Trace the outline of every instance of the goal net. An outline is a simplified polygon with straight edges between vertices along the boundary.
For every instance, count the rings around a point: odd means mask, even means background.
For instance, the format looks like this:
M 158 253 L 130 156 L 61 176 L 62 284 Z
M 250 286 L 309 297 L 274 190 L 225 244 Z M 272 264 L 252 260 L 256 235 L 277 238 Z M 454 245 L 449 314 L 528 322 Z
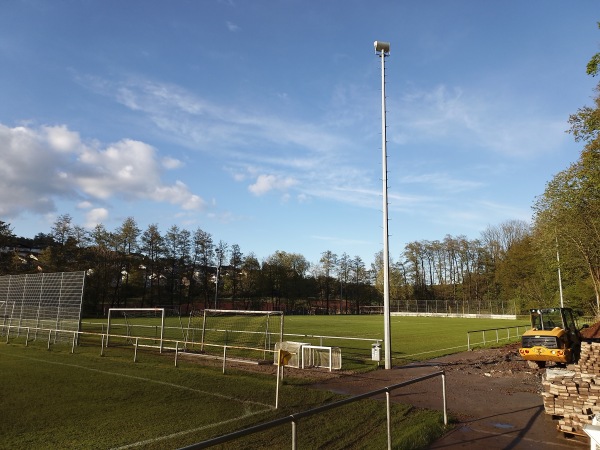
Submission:
M 185 341 L 185 332 L 178 311 L 164 308 L 110 308 L 108 312 L 107 327 L 107 338 L 106 345 L 137 344 L 141 346 L 160 348 L 175 348 L 176 341 Z
M 276 352 L 280 350 L 287 352 L 291 355 L 288 361 L 283 365 L 296 368 L 301 368 L 302 364 L 302 347 L 304 346 L 311 345 L 308 343 L 297 342 L 291 341 L 283 341 L 275 344 L 275 350 Z M 274 361 L 278 360 L 277 359 L 277 354 L 274 355 Z
M 314 367 L 327 368 L 331 371 L 332 369 L 339 370 L 342 366 L 342 360 L 341 349 L 338 347 L 331 347 L 307 345 L 303 345 L 301 348 L 302 354 L 302 368 L 309 367 Z
M 274 351 L 275 343 L 283 341 L 283 311 L 256 311 L 207 309 L 201 312 L 195 311 L 190 314 L 185 347 L 186 351 L 194 351 L 221 356 L 225 347 L 227 347 L 227 355 L 249 359 L 268 360 L 267 353 Z
M 366 315 L 375 314 L 383 314 L 384 312 L 384 307 L 382 306 L 359 306 L 360 314 L 368 314 Z

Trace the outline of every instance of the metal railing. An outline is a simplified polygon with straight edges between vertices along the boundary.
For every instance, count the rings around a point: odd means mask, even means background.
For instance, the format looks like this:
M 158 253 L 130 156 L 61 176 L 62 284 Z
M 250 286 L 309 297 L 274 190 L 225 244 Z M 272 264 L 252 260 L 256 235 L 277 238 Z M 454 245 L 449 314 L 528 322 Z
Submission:
M 484 347 L 486 344 L 495 342 L 498 343 L 502 340 L 510 340 L 511 338 L 516 339 L 522 335 L 521 330 L 526 330 L 531 326 L 528 324 L 524 324 L 522 325 L 518 325 L 507 327 L 496 328 L 477 330 L 473 330 L 467 331 L 467 349 L 472 351 L 472 346 L 478 344 L 483 344 Z M 475 333 L 482 333 L 482 341 L 473 343 L 471 340 L 471 335 Z M 500 330 L 506 330 L 505 336 L 500 338 Z M 516 330 L 515 334 L 511 336 L 510 330 L 514 330 L 512 329 Z M 491 339 L 489 337 L 491 332 L 493 332 Z M 487 338 L 486 336 L 486 332 L 488 332 Z
M 388 449 L 392 449 L 391 410 L 391 404 L 390 393 L 397 389 L 430 379 L 436 377 L 441 376 L 442 380 L 442 388 L 443 410 L 444 425 L 448 425 L 448 420 L 446 402 L 446 392 L 445 371 L 439 371 L 399 383 L 362 394 L 351 397 L 308 410 L 290 415 L 264 423 L 187 446 L 181 450 L 192 450 L 208 448 L 220 444 L 232 441 L 258 432 L 265 431 L 284 424 L 291 424 L 291 449 L 296 450 L 297 446 L 297 424 L 302 419 L 334 409 L 351 403 L 385 393 L 386 397 L 387 441 Z

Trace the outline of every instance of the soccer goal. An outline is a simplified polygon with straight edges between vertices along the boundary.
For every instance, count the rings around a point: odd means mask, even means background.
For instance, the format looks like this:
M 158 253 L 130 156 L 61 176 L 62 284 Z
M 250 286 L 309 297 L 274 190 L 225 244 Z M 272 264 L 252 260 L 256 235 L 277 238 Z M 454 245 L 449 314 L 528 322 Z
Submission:
M 370 306 L 360 306 L 359 308 L 360 314 L 365 314 L 370 315 L 374 314 L 376 315 L 380 315 L 384 313 L 384 307 L 382 306 L 372 306 L 368 305 Z
M 137 340 L 140 346 L 159 348 L 162 352 L 165 329 L 165 308 L 109 308 L 108 313 L 106 336 L 106 346 L 108 347 L 111 341 L 114 345 L 118 343 L 135 344 Z
M 304 345 L 301 347 L 302 357 L 302 368 L 309 367 L 313 367 L 328 368 L 331 372 L 333 369 L 338 370 L 342 368 L 342 360 L 341 349 L 337 347 L 316 346 L 310 345 Z
M 284 314 L 280 311 L 258 311 L 207 309 L 201 312 L 192 312 L 187 329 L 187 336 L 185 346 L 185 351 L 196 351 L 207 354 L 222 355 L 226 346 L 228 355 L 242 358 L 256 360 L 269 360 L 267 353 L 274 351 L 276 342 L 282 342 Z
M 286 352 L 290 354 L 290 358 L 286 361 L 284 365 L 289 367 L 300 368 L 302 367 L 302 347 L 310 345 L 310 343 L 297 342 L 291 341 L 283 341 L 275 344 L 275 350 L 276 352 L 280 350 Z M 275 362 L 278 356 L 274 355 Z

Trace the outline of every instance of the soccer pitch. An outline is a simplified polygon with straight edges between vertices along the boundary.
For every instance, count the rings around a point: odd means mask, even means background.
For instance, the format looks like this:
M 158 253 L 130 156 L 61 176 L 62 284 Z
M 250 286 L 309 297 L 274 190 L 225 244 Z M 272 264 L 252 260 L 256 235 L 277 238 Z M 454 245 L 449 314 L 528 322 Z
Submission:
M 521 334 L 529 324 L 526 320 L 488 319 L 392 316 L 390 321 L 392 360 L 393 365 L 402 365 L 409 362 L 423 360 L 467 350 L 467 331 L 499 329 L 497 335 L 493 330 L 485 333 L 486 346 L 495 345 L 497 336 L 499 344 L 506 344 L 509 340 L 515 341 L 517 337 L 515 326 L 519 325 Z M 284 339 L 305 342 L 315 345 L 340 346 L 345 369 L 359 369 L 361 365 L 370 365 L 371 346 L 377 339 L 383 344 L 383 315 L 343 315 L 339 316 L 285 316 Z M 471 333 L 471 344 L 479 347 L 483 346 L 483 332 Z M 360 338 L 365 340 L 342 339 L 345 338 Z
M 339 397 L 332 393 L 315 390 L 301 384 L 286 381 L 281 387 L 279 409 L 274 410 L 276 379 L 274 375 L 257 374 L 229 369 L 223 374 L 220 367 L 212 367 L 182 358 L 176 368 L 173 363 L 173 352 L 158 353 L 157 349 L 142 349 L 135 364 L 131 346 L 110 347 L 100 357 L 100 341 L 86 340 L 71 353 L 71 345 L 61 343 L 47 349 L 46 342 L 36 341 L 25 346 L 24 339 L 18 337 L 0 345 L 0 395 L 4 418 L 0 422 L 1 448 L 176 448 L 327 403 Z M 327 444 L 328 448 L 366 447 L 385 448 L 385 410 L 378 401 L 366 400 L 360 404 L 334 411 L 325 416 L 307 419 L 299 425 L 299 444 L 304 448 L 317 448 Z M 465 350 L 466 330 L 511 326 L 508 321 L 468 319 L 414 318 L 392 317 L 392 340 L 395 360 L 416 359 L 415 354 L 452 353 L 439 348 L 459 347 L 454 351 Z M 285 333 L 355 337 L 379 340 L 383 323 L 383 316 L 288 316 L 286 320 Z M 394 405 L 395 430 L 408 430 L 415 449 L 425 442 L 418 440 L 432 431 L 441 433 L 439 412 L 415 411 L 401 405 Z M 290 448 L 290 428 L 283 426 L 231 444 L 231 448 Z M 342 354 L 355 351 L 363 355 L 371 351 L 369 341 L 340 341 L 323 343 L 342 347 Z M 351 431 L 361 424 L 360 440 Z M 367 358 L 362 364 L 376 365 Z M 401 440 L 401 431 L 393 438 Z

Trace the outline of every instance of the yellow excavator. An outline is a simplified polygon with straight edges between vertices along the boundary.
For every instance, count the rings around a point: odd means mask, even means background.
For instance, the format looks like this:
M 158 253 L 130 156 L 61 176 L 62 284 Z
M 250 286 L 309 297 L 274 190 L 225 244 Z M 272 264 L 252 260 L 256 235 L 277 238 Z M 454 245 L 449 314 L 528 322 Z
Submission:
M 531 329 L 522 334 L 521 346 L 519 353 L 523 359 L 534 362 L 540 368 L 544 368 L 547 362 L 553 362 L 557 364 L 569 364 L 575 362 L 579 359 L 581 344 L 581 334 L 576 325 L 572 308 L 549 308 L 545 309 L 530 309 Z

